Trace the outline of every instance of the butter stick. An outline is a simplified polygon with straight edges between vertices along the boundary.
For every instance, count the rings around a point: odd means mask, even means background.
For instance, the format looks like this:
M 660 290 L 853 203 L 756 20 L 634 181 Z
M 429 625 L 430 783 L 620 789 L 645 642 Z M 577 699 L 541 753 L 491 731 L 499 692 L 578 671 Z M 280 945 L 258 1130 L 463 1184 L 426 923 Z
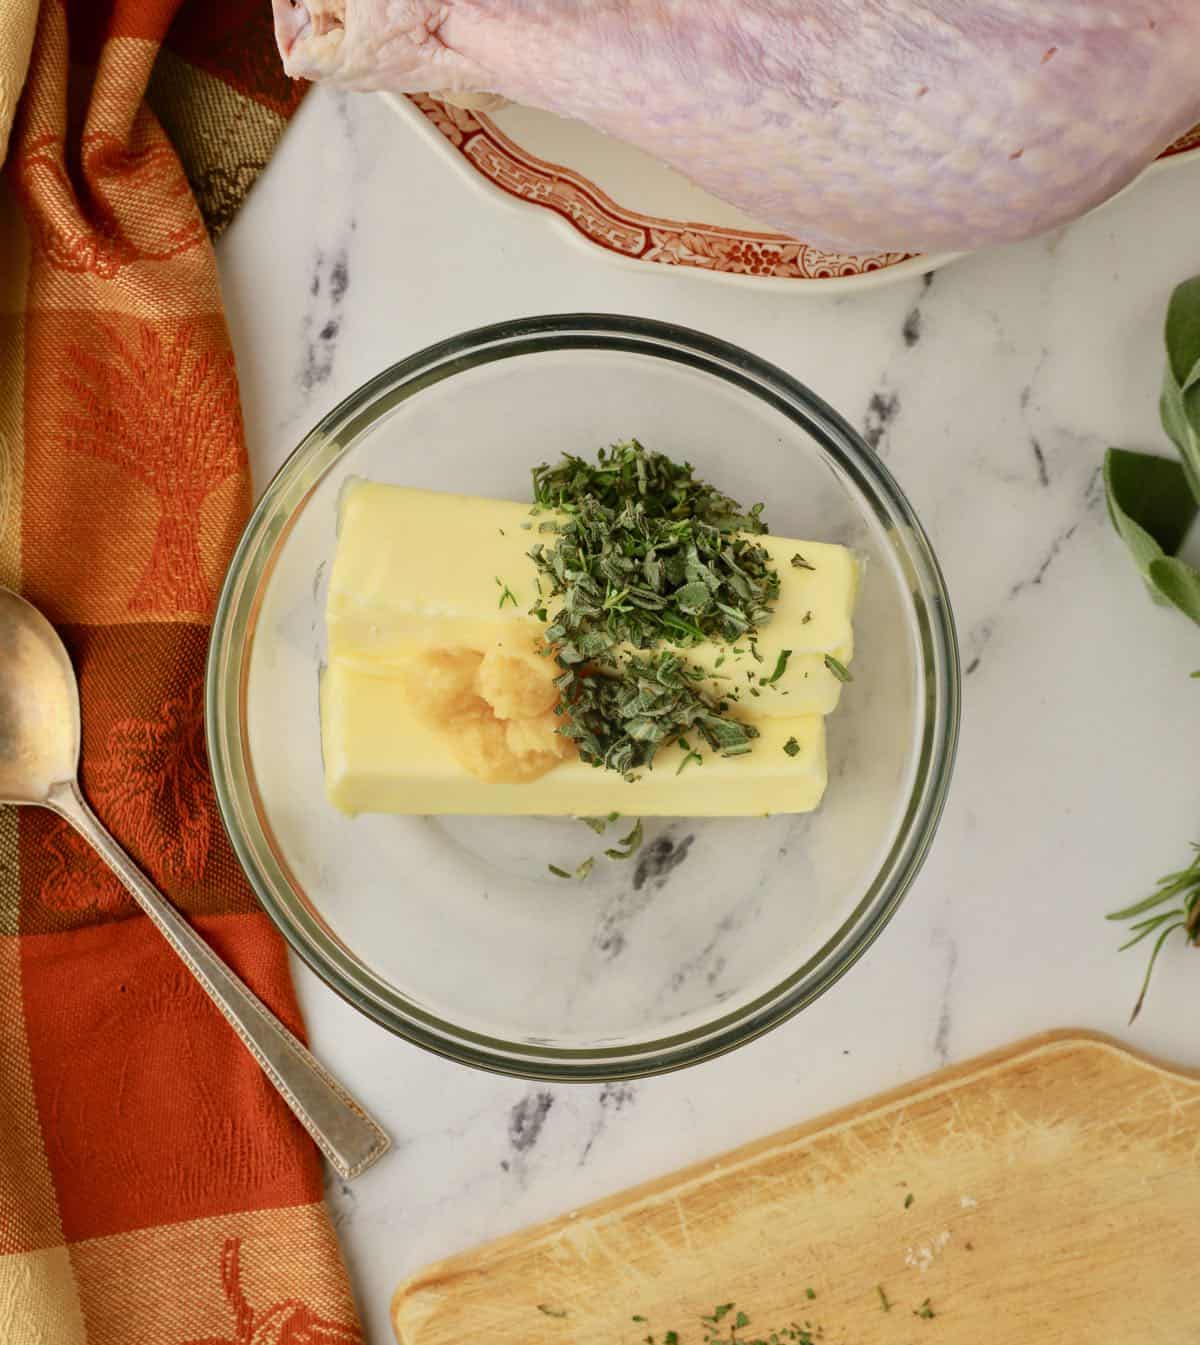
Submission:
M 817 716 L 763 719 L 751 753 L 727 759 L 704 751 L 703 760 L 682 765 L 686 754 L 677 744 L 664 749 L 640 779 L 630 783 L 617 773 L 574 760 L 563 762 L 540 779 L 521 784 L 486 783 L 457 766 L 440 735 L 413 715 L 401 678 L 377 674 L 343 659 L 328 665 L 321 682 L 322 740 L 328 796 L 341 811 L 427 814 L 599 815 L 614 811 L 633 816 L 732 816 L 811 811 L 820 802 L 826 783 L 824 719 Z
M 537 541 L 553 543 L 553 533 L 538 533 L 539 520 L 521 503 L 409 489 L 375 482 L 352 481 L 342 495 L 339 542 L 330 581 L 327 616 L 330 655 L 395 664 L 406 658 L 414 644 L 441 644 L 483 649 L 525 627 L 531 642 L 541 638 L 529 611 L 540 603 L 535 566 L 526 553 Z M 782 579 L 772 619 L 761 627 L 755 642 L 758 658 L 752 656 L 748 639 L 735 647 L 705 641 L 684 651 L 686 660 L 713 673 L 707 692 L 718 696 L 738 687 L 744 699 L 750 683 L 771 677 L 785 649 L 790 651 L 782 674 L 754 700 L 753 713 L 760 717 L 831 713 L 838 703 L 842 685 L 825 664 L 826 653 L 848 666 L 854 653 L 852 618 L 858 583 L 858 563 L 849 549 L 833 544 L 797 541 L 766 534 L 753 539 L 768 551 Z M 798 554 L 811 569 L 791 565 Z

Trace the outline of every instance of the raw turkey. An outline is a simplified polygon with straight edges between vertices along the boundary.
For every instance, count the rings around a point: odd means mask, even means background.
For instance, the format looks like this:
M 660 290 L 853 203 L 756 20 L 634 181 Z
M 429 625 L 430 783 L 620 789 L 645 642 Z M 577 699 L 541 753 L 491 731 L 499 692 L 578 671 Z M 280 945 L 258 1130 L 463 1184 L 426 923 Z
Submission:
M 575 119 L 641 147 L 752 216 L 782 231 L 840 251 L 964 249 L 1033 235 L 1070 220 L 1115 194 L 1200 117 L 1200 0 L 444 0 L 274 0 L 277 38 L 288 74 L 351 88 L 415 92 L 485 90 Z

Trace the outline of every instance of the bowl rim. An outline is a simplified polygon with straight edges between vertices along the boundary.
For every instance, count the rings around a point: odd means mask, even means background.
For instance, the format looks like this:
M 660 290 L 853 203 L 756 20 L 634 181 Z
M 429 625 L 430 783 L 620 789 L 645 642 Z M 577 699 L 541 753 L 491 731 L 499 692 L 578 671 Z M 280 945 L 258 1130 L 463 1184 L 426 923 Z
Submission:
M 303 437 L 266 486 L 236 546 L 219 594 L 208 651 L 205 684 L 206 744 L 218 808 L 233 850 L 257 898 L 296 954 L 336 993 L 394 1034 L 441 1056 L 482 1069 L 529 1079 L 592 1082 L 642 1077 L 681 1068 L 723 1054 L 778 1026 L 827 991 L 861 958 L 896 912 L 926 857 L 944 809 L 956 756 L 961 712 L 961 662 L 949 593 L 932 547 L 909 501 L 876 453 L 841 416 L 798 380 L 764 359 L 717 337 L 659 320 L 593 313 L 568 313 L 525 317 L 482 326 L 432 344 L 382 370 L 342 400 Z M 277 850 L 265 865 L 261 846 L 273 847 L 268 833 L 252 843 L 244 821 L 248 807 L 263 833 L 245 734 L 245 685 L 257 614 L 282 543 L 324 475 L 378 418 L 428 386 L 497 360 L 566 349 L 625 352 L 667 360 L 709 374 L 769 404 L 813 438 L 884 523 L 895 525 L 891 541 L 909 577 L 925 714 L 907 804 L 876 877 L 834 935 L 800 967 L 754 999 L 691 1028 L 638 1042 L 581 1048 L 504 1040 L 455 1025 L 415 1005 L 358 961 L 301 899 Z

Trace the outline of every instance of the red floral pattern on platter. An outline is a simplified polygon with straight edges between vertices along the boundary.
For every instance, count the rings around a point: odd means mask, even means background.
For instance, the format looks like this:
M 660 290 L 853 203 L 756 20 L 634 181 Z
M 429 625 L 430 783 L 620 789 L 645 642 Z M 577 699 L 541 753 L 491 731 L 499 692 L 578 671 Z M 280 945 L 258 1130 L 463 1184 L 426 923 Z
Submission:
M 87 791 L 106 824 L 135 854 L 162 887 L 202 879 L 210 851 L 215 800 L 205 758 L 202 680 L 196 680 L 182 696 L 168 698 L 154 719 L 126 718 L 111 726 L 103 755 L 88 775 Z M 49 865 L 39 896 L 44 906 L 69 912 L 92 910 L 109 915 L 132 900 L 101 859 L 65 822 L 49 828 L 42 846 Z
M 110 463 L 142 483 L 154 495 L 160 515 L 147 562 L 130 598 L 129 610 L 136 615 L 209 616 L 214 599 L 203 569 L 200 545 L 201 508 L 208 496 L 245 466 L 233 352 L 205 347 L 190 324 L 178 327 L 168 336 L 149 323 L 137 323 L 133 330 L 101 322 L 85 346 L 72 346 L 66 381 L 76 406 L 67 419 L 68 445 L 74 452 Z
M 325 1318 L 298 1300 L 288 1298 L 258 1313 L 248 1302 L 241 1284 L 240 1253 L 241 1239 L 232 1236 L 223 1244 L 220 1261 L 220 1275 L 225 1298 L 233 1314 L 232 1334 L 191 1339 L 182 1345 L 362 1345 L 362 1334 L 356 1325 Z
M 1172 157 L 1195 150 L 1200 150 L 1200 124 L 1178 140 L 1159 156 L 1160 160 Z
M 444 103 L 426 94 L 406 96 L 414 107 L 477 172 L 502 191 L 528 203 L 554 211 L 594 245 L 632 260 L 732 275 L 804 281 L 859 277 L 917 259 L 919 254 L 891 251 L 860 256 L 828 252 L 781 234 L 747 231 L 647 216 L 619 204 L 583 175 L 534 155 L 506 136 L 488 116 Z M 1165 159 L 1200 147 L 1200 125 L 1159 156 Z

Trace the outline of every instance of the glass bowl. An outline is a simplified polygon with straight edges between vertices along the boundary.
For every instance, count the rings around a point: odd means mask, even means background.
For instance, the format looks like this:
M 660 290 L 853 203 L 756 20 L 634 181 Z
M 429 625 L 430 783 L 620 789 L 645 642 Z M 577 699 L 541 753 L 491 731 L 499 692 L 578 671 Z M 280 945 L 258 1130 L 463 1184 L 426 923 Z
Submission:
M 661 323 L 613 316 L 569 315 L 516 320 L 448 339 L 387 369 L 346 399 L 306 436 L 265 491 L 238 546 L 220 596 L 207 669 L 207 743 L 223 821 L 258 897 L 293 947 L 324 981 L 369 1016 L 412 1042 L 471 1065 L 541 1079 L 603 1080 L 652 1074 L 706 1059 L 755 1037 L 810 1003 L 846 972 L 884 928 L 924 860 L 946 797 L 959 726 L 960 670 L 952 613 L 937 561 L 913 510 L 875 454 L 833 410 L 784 372 L 723 341 Z M 338 492 L 350 476 L 455 492 L 528 499 L 531 465 L 631 437 L 696 466 L 698 473 L 747 504 L 763 501 L 774 533 L 850 545 L 864 559 L 853 676 L 828 727 L 829 787 L 813 815 L 648 821 L 642 851 L 625 863 L 600 859 L 586 883 L 566 882 L 547 871 L 551 863 L 570 869 L 609 843 L 570 818 L 342 816 L 325 800 L 317 707 L 326 578 L 334 549 Z

